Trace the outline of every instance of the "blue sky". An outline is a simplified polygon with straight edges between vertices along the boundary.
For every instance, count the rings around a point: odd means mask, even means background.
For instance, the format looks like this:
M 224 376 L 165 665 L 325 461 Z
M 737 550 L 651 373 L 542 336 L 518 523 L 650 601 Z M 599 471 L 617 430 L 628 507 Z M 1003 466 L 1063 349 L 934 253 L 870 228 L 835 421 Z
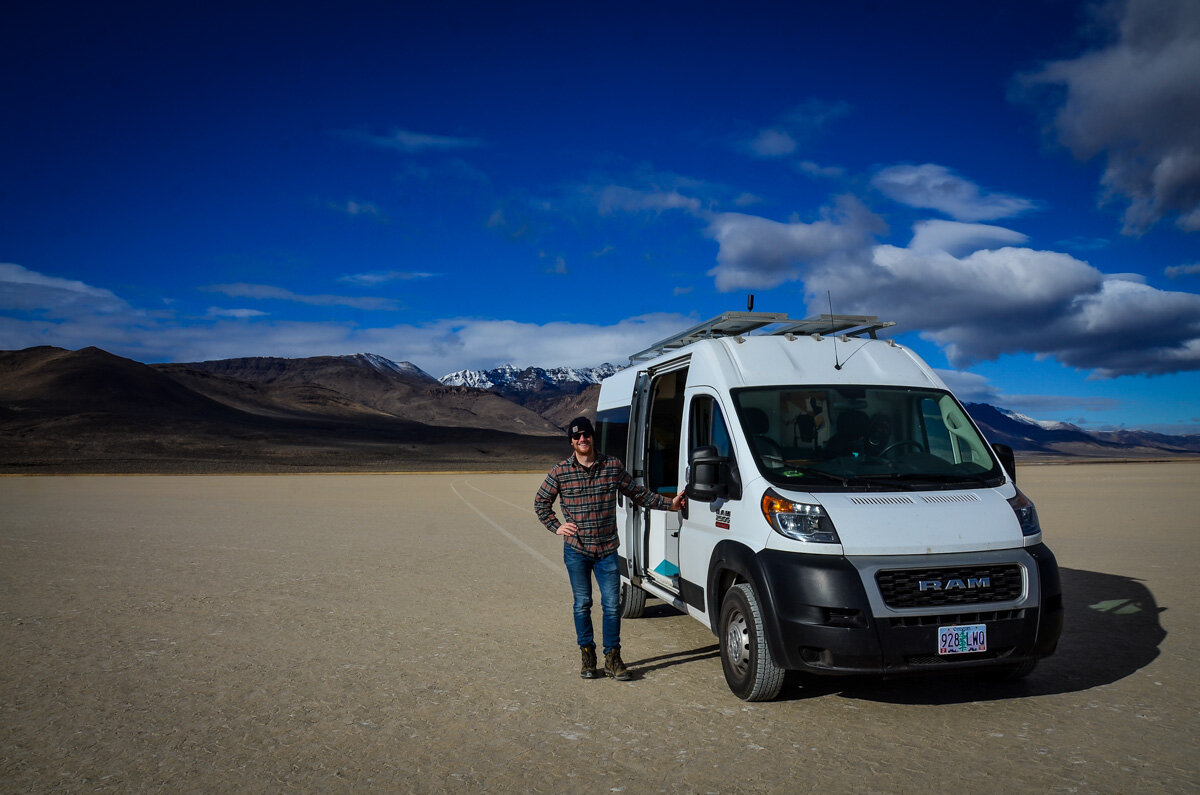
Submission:
M 833 309 L 898 321 L 896 337 L 928 358 L 962 397 L 1095 429 L 1121 426 L 1200 433 L 1200 0 L 1000 3 L 331 3 L 57 3 L 6 4 L 0 43 L 0 348 L 96 346 L 144 362 L 368 352 L 412 362 L 435 376 L 466 367 L 624 363 L 628 354 L 682 327 L 745 304 L 798 317 Z

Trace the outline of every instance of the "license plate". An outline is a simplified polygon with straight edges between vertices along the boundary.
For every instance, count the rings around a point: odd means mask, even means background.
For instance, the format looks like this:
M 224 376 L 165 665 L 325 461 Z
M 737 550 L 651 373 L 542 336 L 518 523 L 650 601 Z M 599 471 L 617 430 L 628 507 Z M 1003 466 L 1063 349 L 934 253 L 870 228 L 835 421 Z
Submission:
M 986 630 L 986 625 L 959 625 L 953 626 L 940 627 L 938 631 L 938 655 L 945 655 L 987 651 Z

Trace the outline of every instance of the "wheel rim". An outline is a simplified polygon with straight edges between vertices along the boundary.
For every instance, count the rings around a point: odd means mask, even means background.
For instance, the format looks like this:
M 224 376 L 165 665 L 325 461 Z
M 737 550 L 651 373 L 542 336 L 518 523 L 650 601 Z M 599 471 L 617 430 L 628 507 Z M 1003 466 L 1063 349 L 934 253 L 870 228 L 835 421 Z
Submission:
M 740 678 L 747 673 L 750 660 L 750 638 L 748 625 L 745 615 L 740 611 L 734 611 L 730 616 L 726 633 L 726 656 L 731 667 Z

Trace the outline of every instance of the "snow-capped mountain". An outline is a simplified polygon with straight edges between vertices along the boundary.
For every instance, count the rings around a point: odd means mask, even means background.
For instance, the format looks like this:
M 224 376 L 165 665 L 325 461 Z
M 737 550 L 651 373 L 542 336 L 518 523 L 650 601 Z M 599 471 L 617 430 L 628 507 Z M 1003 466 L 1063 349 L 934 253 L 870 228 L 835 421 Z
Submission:
M 1072 456 L 1107 457 L 1121 457 L 1193 454 L 1200 451 L 1200 435 L 1185 435 L 1171 436 L 1143 431 L 1088 431 L 1070 423 L 1039 421 L 1013 411 L 986 404 L 966 403 L 966 408 L 990 442 L 1007 444 L 1022 453 Z
M 398 363 L 380 355 L 371 353 L 360 353 L 337 357 L 354 363 L 367 366 L 381 373 L 393 373 L 398 375 L 415 377 L 425 380 L 436 380 L 429 374 L 410 362 L 406 361 Z
M 448 374 L 438 379 L 444 386 L 465 386 L 499 392 L 503 394 L 517 394 L 541 391 L 549 388 L 564 392 L 577 392 L 590 385 L 595 384 L 623 368 L 613 364 L 604 364 L 597 367 L 585 368 L 558 367 L 554 368 L 531 367 L 520 369 L 512 365 L 506 365 L 489 370 L 463 370 Z
M 993 407 L 1000 413 L 1018 422 L 1038 426 L 1045 430 L 1059 430 L 1084 432 L 1082 428 L 1071 423 L 1060 421 L 1053 421 L 1039 420 L 1018 412 L 998 407 Z

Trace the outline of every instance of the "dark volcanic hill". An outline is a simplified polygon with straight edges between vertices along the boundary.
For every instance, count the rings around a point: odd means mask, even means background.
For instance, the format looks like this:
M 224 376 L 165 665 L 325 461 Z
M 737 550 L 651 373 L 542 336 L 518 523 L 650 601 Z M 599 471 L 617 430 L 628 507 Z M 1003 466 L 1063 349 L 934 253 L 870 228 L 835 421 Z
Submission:
M 563 446 L 560 432 L 541 417 L 530 423 L 527 411 L 491 394 L 454 396 L 432 379 L 413 373 L 397 373 L 394 389 L 404 380 L 412 400 L 394 399 L 395 414 L 364 403 L 336 387 L 380 405 L 388 405 L 386 386 L 346 368 L 371 369 L 371 363 L 320 363 L 326 384 L 283 377 L 261 383 L 176 365 L 152 367 L 91 348 L 75 351 L 43 347 L 0 354 L 0 471 L 258 471 L 480 468 L 487 469 L 542 468 L 557 459 Z M 413 418 L 421 404 L 432 406 L 430 424 Z M 536 424 L 535 434 L 508 430 Z
M 94 347 L 73 351 L 44 346 L 20 351 L 0 352 L 0 404 L 11 418 L 40 416 L 65 417 L 88 415 L 133 419 L 187 415 L 199 419 L 230 420 L 236 413 L 220 403 L 195 392 L 143 364 L 116 356 Z
M 448 388 L 410 363 L 396 363 L 379 356 L 361 354 L 353 356 L 324 356 L 294 359 L 258 357 L 153 366 L 194 390 L 247 410 L 261 413 L 301 411 L 305 413 L 368 411 L 399 419 L 440 427 L 479 428 L 542 436 L 560 436 L 561 428 L 537 414 L 486 390 Z

